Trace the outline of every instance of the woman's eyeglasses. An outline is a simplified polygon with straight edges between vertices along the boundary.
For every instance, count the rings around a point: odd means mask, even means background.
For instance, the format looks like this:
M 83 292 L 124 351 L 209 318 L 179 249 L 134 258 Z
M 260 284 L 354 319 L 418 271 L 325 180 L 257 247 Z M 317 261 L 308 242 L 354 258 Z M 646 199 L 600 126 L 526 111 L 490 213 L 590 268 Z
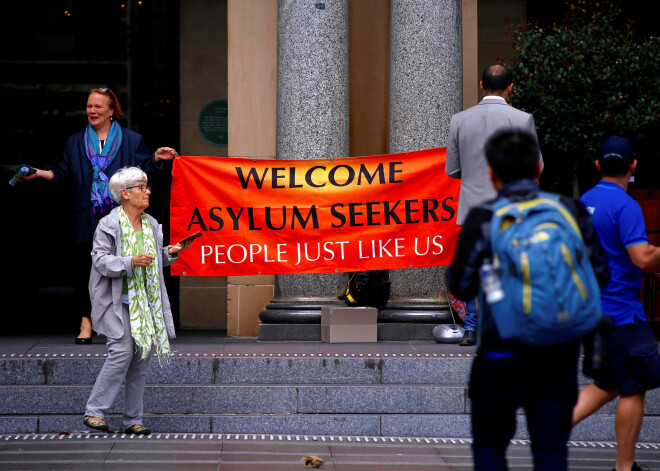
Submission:
M 144 193 L 148 192 L 146 191 L 151 191 L 151 187 L 144 184 L 140 184 L 142 185 L 137 185 L 129 187 L 127 187 L 124 189 L 129 190 L 135 188 L 137 188 Z

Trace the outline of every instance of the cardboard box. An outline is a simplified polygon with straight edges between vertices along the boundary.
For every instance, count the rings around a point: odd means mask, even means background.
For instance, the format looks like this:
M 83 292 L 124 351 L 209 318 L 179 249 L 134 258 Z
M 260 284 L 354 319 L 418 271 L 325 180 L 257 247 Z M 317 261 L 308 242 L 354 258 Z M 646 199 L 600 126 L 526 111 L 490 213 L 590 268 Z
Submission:
M 321 324 L 376 324 L 378 311 L 376 308 L 368 307 L 346 307 L 322 306 Z
M 337 324 L 339 325 L 321 324 L 321 332 L 322 342 L 327 343 L 373 343 L 377 342 L 377 325 L 353 324 Z
M 370 307 L 346 307 L 322 306 L 321 332 L 322 342 L 331 343 L 368 342 L 377 342 L 377 316 L 378 310 Z

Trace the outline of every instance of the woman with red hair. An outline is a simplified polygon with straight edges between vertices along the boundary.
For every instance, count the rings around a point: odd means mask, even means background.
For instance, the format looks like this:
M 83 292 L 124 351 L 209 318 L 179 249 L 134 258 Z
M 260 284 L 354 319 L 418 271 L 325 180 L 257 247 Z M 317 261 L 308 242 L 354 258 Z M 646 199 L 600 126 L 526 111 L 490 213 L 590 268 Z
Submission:
M 80 333 L 74 342 L 78 344 L 92 344 L 92 325 L 90 319 L 91 308 L 87 286 L 91 265 L 91 254 L 93 236 L 99 220 L 110 212 L 116 205 L 108 191 L 108 181 L 119 168 L 135 166 L 149 173 L 164 167 L 163 162 L 178 156 L 174 149 L 167 147 L 160 147 L 154 154 L 150 153 L 141 135 L 119 125 L 118 120 L 124 116 L 124 112 L 115 93 L 110 88 L 93 88 L 88 95 L 86 110 L 88 123 L 84 131 L 79 132 L 69 137 L 62 161 L 52 170 L 37 169 L 35 174 L 25 176 L 22 180 L 41 178 L 47 180 L 67 180 L 72 183 L 75 198 L 73 206 L 76 222 L 76 248 L 75 252 L 76 276 L 75 312 L 82 317 Z

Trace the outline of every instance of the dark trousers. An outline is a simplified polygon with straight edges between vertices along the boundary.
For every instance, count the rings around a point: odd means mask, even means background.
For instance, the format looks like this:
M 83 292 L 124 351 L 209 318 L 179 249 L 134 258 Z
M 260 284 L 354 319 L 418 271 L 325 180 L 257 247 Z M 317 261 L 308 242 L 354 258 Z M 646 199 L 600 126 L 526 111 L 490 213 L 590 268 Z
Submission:
M 571 431 L 572 411 L 577 399 L 577 369 L 578 345 L 564 344 L 560 346 L 538 349 L 530 349 L 506 358 L 491 358 L 482 352 L 478 354 L 473 363 L 469 387 L 469 395 L 471 400 L 474 467 L 476 471 L 496 471 L 508 469 L 505 456 L 509 442 L 514 436 L 516 428 L 516 411 L 522 406 L 526 415 L 536 471 L 567 471 L 567 443 Z

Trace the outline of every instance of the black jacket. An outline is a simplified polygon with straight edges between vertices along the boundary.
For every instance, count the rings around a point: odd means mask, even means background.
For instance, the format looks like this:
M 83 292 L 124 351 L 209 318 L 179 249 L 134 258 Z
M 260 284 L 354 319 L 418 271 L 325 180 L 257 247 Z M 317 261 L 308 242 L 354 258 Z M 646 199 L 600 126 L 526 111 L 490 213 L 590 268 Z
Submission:
M 61 180 L 67 179 L 72 186 L 75 200 L 73 206 L 76 219 L 76 241 L 80 243 L 91 243 L 99 218 L 94 215 L 92 210 L 91 193 L 94 172 L 86 153 L 84 141 L 84 130 L 69 137 L 64 153 L 64 158 L 58 164 L 54 170 L 54 180 Z M 153 172 L 164 167 L 162 162 L 156 164 L 154 154 L 150 153 L 141 135 L 126 128 L 122 128 L 122 142 L 115 156 L 104 173 L 110 178 L 121 167 L 134 166 L 139 167 L 147 173 Z
M 490 237 L 490 224 L 492 212 L 488 207 L 478 206 L 471 209 L 460 233 L 454 258 L 446 273 L 446 283 L 452 294 L 462 300 L 474 299 L 479 293 L 479 270 L 485 258 L 493 258 Z M 606 257 L 591 221 L 591 217 L 580 201 L 561 195 L 560 200 L 574 215 L 582 233 L 583 239 L 589 252 L 589 257 L 600 286 L 603 287 L 609 279 L 609 270 Z M 492 319 L 487 313 L 481 321 L 481 350 L 516 350 L 523 347 L 518 342 L 503 342 L 499 337 Z M 498 192 L 498 197 L 489 204 L 501 197 L 519 196 L 524 197 L 539 190 L 533 180 L 523 179 L 508 184 Z

